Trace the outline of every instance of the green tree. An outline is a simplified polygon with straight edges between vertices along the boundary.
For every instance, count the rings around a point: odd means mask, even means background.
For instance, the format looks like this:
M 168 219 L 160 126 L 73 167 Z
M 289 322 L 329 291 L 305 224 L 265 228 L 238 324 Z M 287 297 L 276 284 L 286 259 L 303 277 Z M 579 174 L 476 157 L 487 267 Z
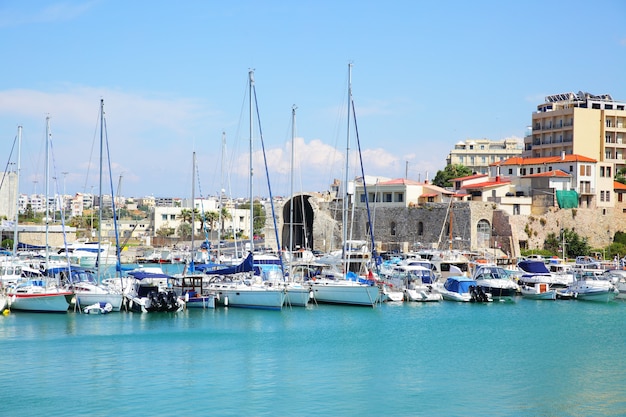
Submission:
M 156 231 L 156 235 L 160 237 L 168 237 L 174 234 L 174 229 L 168 226 L 164 225 L 163 225 Z
M 204 216 L 202 220 L 203 222 L 204 227 L 210 232 L 212 232 L 215 228 L 215 226 L 219 218 L 219 213 L 216 211 L 209 211 L 204 213 Z
M 433 180 L 433 184 L 442 187 L 452 187 L 453 185 L 451 179 L 469 176 L 473 174 L 472 170 L 464 165 L 458 164 L 453 165 L 449 164 L 443 170 L 439 170 Z
M 263 234 L 264 229 L 266 220 L 266 216 L 262 204 L 257 201 L 253 203 L 253 235 L 259 235 Z M 238 208 L 245 209 L 250 209 L 250 203 L 244 203 Z
M 190 209 L 181 209 L 181 210 L 177 217 L 182 221 L 187 223 L 191 223 L 192 221 L 192 217 L 199 219 L 199 213 L 197 208 L 194 208 L 193 211 Z
M 622 184 L 626 184 L 626 167 L 623 167 L 616 171 L 615 179 L 616 181 L 622 183 Z
M 226 207 L 222 207 L 221 210 L 221 223 L 220 228 L 221 226 L 221 230 L 223 233 L 225 226 L 225 221 L 228 220 L 232 220 L 232 216 L 230 212 Z
M 185 239 L 189 239 L 191 236 L 192 231 L 191 230 L 191 225 L 188 223 L 182 223 L 177 227 L 177 232 L 178 236 Z

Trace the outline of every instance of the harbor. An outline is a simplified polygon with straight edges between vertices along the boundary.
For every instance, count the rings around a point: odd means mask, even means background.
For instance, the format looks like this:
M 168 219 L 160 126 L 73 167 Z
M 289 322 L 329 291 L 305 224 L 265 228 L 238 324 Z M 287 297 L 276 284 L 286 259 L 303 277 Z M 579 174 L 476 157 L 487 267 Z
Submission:
M 548 302 L 520 298 L 516 303 L 386 303 L 376 308 L 310 304 L 306 307 L 272 311 L 235 308 L 189 309 L 176 313 L 143 314 L 133 313 L 113 313 L 105 315 L 12 313 L 0 320 L 0 364 L 6 375 L 0 384 L 3 394 L 3 408 L 13 415 L 36 415 L 61 416 L 78 412 L 95 416 L 148 414 L 166 416 L 192 414 L 233 415 L 354 415 L 437 416 L 468 415 L 517 416 L 562 415 L 577 416 L 622 414 L 625 408 L 626 376 L 619 364 L 620 349 L 626 342 L 623 322 L 626 312 L 626 303 Z

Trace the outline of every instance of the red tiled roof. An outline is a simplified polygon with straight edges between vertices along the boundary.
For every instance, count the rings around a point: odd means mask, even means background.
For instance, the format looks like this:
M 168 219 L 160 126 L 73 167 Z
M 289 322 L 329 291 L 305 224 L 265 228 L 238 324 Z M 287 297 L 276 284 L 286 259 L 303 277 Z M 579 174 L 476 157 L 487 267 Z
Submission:
M 614 181 L 614 190 L 626 191 L 626 184 L 623 184 L 617 181 Z
M 568 178 L 572 175 L 562 170 L 556 170 L 554 171 L 548 171 L 540 173 L 532 174 L 524 176 L 522 177 L 525 178 L 548 177 L 555 177 Z
M 461 181 L 474 179 L 479 178 L 487 177 L 489 175 L 487 174 L 475 174 L 470 176 L 455 178 L 454 178 L 449 181 Z
M 399 179 L 394 179 L 386 181 L 379 182 L 377 186 L 388 185 L 423 185 L 425 184 L 417 181 L 416 181 L 403 178 L 397 178 Z
M 465 186 L 461 187 L 461 189 L 476 189 L 493 187 L 497 186 L 506 185 L 511 183 L 511 179 L 504 179 L 500 178 L 499 180 L 494 181 L 490 181 L 473 184 L 469 184 Z
M 420 197 L 422 198 L 435 197 L 439 195 L 440 194 L 433 193 L 429 193 L 431 194 L 422 194 Z
M 490 164 L 490 166 L 524 165 L 535 165 L 556 163 L 563 162 L 597 162 L 597 160 L 595 159 L 575 154 L 568 154 L 563 157 L 559 156 L 543 157 L 528 158 L 516 157 L 512 157 L 503 161 L 498 161 Z

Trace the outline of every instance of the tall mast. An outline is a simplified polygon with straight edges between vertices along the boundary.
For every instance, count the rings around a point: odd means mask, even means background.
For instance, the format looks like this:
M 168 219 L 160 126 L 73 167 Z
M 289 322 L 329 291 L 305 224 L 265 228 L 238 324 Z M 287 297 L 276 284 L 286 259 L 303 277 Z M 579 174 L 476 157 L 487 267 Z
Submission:
M 226 134 L 222 132 L 221 160 L 220 163 L 220 186 L 219 199 L 218 226 L 218 241 L 217 256 L 218 264 L 221 257 L 221 244 L 220 246 L 221 239 L 221 235 L 223 220 L 223 214 L 224 206 L 223 208 L 224 198 L 223 173 L 224 169 L 225 147 Z
M 99 196 L 98 205 L 99 209 L 98 222 L 98 231 L 97 235 L 98 241 L 98 252 L 96 260 L 97 264 L 97 282 L 100 283 L 101 269 L 101 265 L 102 261 L 101 257 L 102 217 L 102 204 L 103 180 L 103 176 L 104 134 L 104 102 L 101 98 L 100 115 L 100 154 L 99 177 Z M 112 191 L 111 197 L 114 197 Z M 113 214 L 115 218 L 115 213 L 113 213 Z
M 194 258 L 195 254 L 194 247 L 195 223 L 195 186 L 196 164 L 196 154 L 194 150 L 192 157 L 192 180 L 191 203 L 191 262 L 192 268 L 191 272 L 194 272 L 195 268 L 194 263 Z
M 45 247 L 45 265 L 46 269 L 48 268 L 49 258 L 48 233 L 49 235 L 49 202 L 48 198 L 49 190 L 49 148 L 50 144 L 49 143 L 51 134 L 50 131 L 50 116 L 46 116 L 46 132 L 45 155 L 45 181 L 44 179 L 45 187 Z
M 295 137 L 295 133 L 296 111 L 297 107 L 294 104 L 292 107 L 292 136 L 291 147 L 290 170 L 291 175 L 290 182 L 291 191 L 290 216 L 289 239 L 289 250 L 291 254 L 289 265 L 289 276 L 291 280 L 293 277 L 292 273 L 293 255 L 294 248 L 293 244 L 294 222 L 294 200 L 295 202 L 294 193 L 294 177 Z
M 349 202 L 348 183 L 349 185 L 349 164 L 350 142 L 350 107 L 352 99 L 351 74 L 352 63 L 349 63 L 348 86 L 347 122 L 346 154 L 345 165 L 344 192 L 343 200 L 342 231 L 342 250 L 344 266 L 344 273 L 348 272 L 347 250 L 346 246 L 347 242 L 347 228 L 348 222 L 347 222 Z
M 15 193 L 16 197 L 15 206 L 14 230 L 13 247 L 13 257 L 17 257 L 18 237 L 18 231 L 19 209 L 19 186 L 21 165 L 21 152 L 22 130 L 21 124 L 18 128 L 18 142 L 17 155 L 16 176 L 16 180 Z
M 254 252 L 254 210 L 253 204 L 254 200 L 253 187 L 253 119 L 253 98 L 252 96 L 254 88 L 254 70 L 249 70 L 249 107 L 250 105 L 249 114 L 250 119 L 249 122 L 249 167 L 250 171 L 249 180 L 250 217 L 249 222 L 250 232 L 249 230 L 250 252 Z

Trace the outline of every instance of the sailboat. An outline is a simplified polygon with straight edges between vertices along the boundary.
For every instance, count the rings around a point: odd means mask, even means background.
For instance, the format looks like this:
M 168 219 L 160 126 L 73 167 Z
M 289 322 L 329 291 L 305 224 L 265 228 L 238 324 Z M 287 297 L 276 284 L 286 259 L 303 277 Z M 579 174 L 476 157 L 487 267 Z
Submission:
M 192 203 L 191 216 L 191 223 L 192 227 L 191 236 L 191 257 L 190 262 L 183 273 L 179 278 L 180 285 L 174 287 L 179 296 L 183 297 L 187 308 L 215 308 L 216 304 L 216 294 L 205 290 L 204 281 L 209 279 L 203 273 L 197 273 L 195 266 L 195 210 L 194 206 L 195 202 L 196 155 L 197 153 L 193 152 L 192 169 L 192 188 L 191 199 Z
M 43 312 L 50 312 L 67 313 L 70 301 L 73 296 L 73 292 L 65 289 L 60 286 L 59 281 L 48 277 L 42 276 L 40 277 L 32 278 L 8 288 L 7 293 L 9 297 L 10 305 L 11 310 L 18 311 Z M 45 237 L 46 241 L 45 256 L 46 269 L 47 269 L 49 260 L 49 247 L 48 243 L 49 221 L 49 200 L 47 197 L 49 193 L 49 157 L 50 139 L 51 135 L 50 130 L 50 118 L 49 115 L 46 119 L 45 176 L 45 192 L 46 196 L 45 211 Z M 18 129 L 18 161 L 21 145 L 21 125 Z M 17 186 L 19 190 L 19 162 L 18 165 L 18 182 Z
M 87 312 L 91 311 L 85 307 L 96 304 L 110 305 L 112 311 L 120 311 L 122 306 L 123 296 L 122 292 L 110 287 L 106 286 L 101 283 L 101 271 L 105 258 L 101 243 L 102 239 L 101 230 L 102 221 L 103 183 L 104 136 L 105 127 L 104 114 L 104 100 L 101 98 L 100 105 L 100 173 L 99 196 L 99 207 L 98 240 L 95 262 L 96 274 L 92 274 L 74 267 L 70 263 L 68 258 L 67 270 L 68 278 L 70 283 L 69 288 L 75 293 L 77 306 L 80 310 L 81 306 Z M 115 199 L 112 197 L 113 213 L 115 213 Z M 108 150 L 108 138 L 107 140 L 107 152 Z
M 281 310 L 285 301 L 286 292 L 283 286 L 275 286 L 271 282 L 263 281 L 255 274 L 251 267 L 249 271 L 245 267 L 245 271 L 233 274 L 223 275 L 219 271 L 206 271 L 210 274 L 215 274 L 209 285 L 209 289 L 215 291 L 221 304 L 236 307 L 259 308 L 277 310 Z M 253 264 L 254 240 L 254 222 L 253 209 L 254 205 L 253 178 L 253 98 L 255 94 L 254 85 L 254 71 L 249 70 L 249 110 L 250 114 L 249 145 L 249 192 L 250 216 L 249 247 L 250 253 L 241 265 Z
M 288 269 L 287 279 L 285 281 L 285 273 L 282 274 L 280 284 L 284 286 L 286 291 L 285 304 L 287 306 L 305 307 L 309 302 L 312 296 L 312 292 L 309 286 L 295 280 L 293 272 L 294 260 L 294 256 L 292 256 L 294 249 L 293 235 L 294 235 L 293 225 L 294 219 L 293 200 L 294 192 L 293 181 L 295 142 L 295 132 L 296 106 L 292 106 L 292 131 L 291 154 L 291 190 L 292 202 L 290 205 L 290 218 L 288 252 L 283 252 L 283 254 L 289 254 Z M 276 235 L 277 246 L 281 247 L 276 224 L 274 228 Z M 284 260 L 282 257 L 280 260 L 284 272 Z
M 351 75 L 352 63 L 349 64 L 348 97 L 347 139 L 343 204 L 342 229 L 343 235 L 342 256 L 343 270 L 340 276 L 336 274 L 327 274 L 310 282 L 314 298 L 317 302 L 324 303 L 370 306 L 374 307 L 381 297 L 380 288 L 368 280 L 362 280 L 355 276 L 354 279 L 349 279 L 350 275 L 349 266 L 354 262 L 349 258 L 351 249 L 348 239 L 348 212 L 349 196 L 348 192 L 349 172 L 350 130 L 350 115 L 353 104 L 352 97 Z

